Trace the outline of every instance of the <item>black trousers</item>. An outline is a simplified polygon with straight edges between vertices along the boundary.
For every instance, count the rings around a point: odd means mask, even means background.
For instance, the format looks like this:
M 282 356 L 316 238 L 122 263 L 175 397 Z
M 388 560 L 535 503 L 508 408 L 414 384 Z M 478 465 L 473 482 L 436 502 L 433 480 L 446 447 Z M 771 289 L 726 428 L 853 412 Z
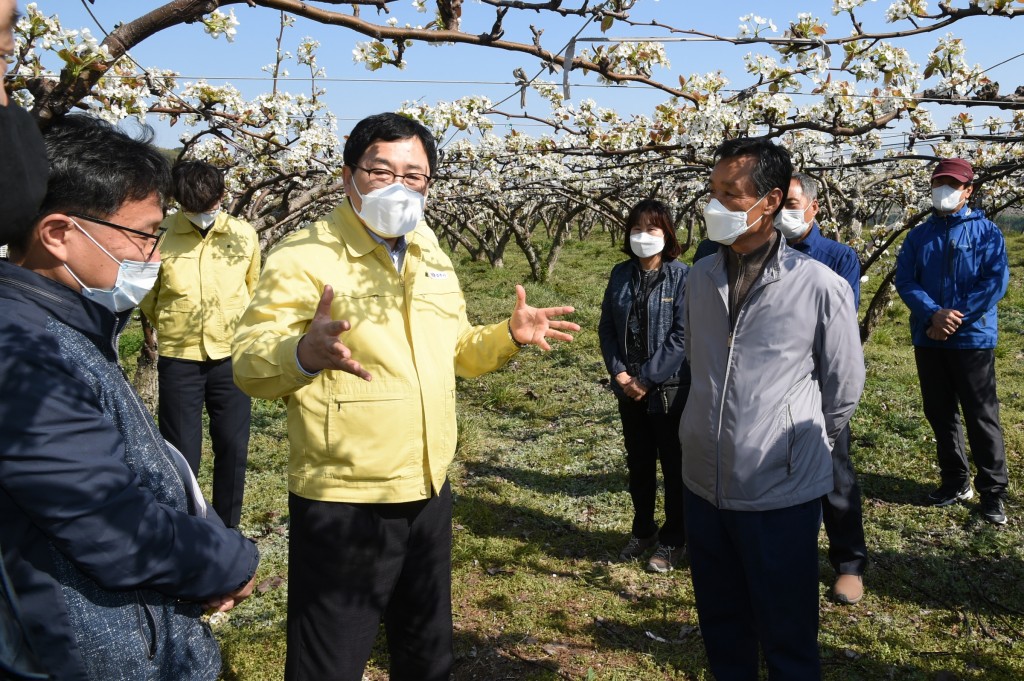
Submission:
M 939 466 L 943 485 L 969 481 L 970 472 L 959 411 L 961 407 L 973 459 L 978 471 L 973 484 L 980 494 L 1004 496 L 1008 479 L 1004 442 L 999 417 L 999 405 L 996 389 L 994 349 L 955 349 L 915 347 L 915 356 L 921 388 L 924 413 L 934 432 Z
M 449 482 L 444 483 L 438 495 L 423 501 L 388 504 L 358 504 L 316 501 L 290 494 L 289 572 L 287 614 L 287 648 L 285 674 L 286 681 L 360 681 L 383 618 L 390 657 L 390 681 L 448 681 L 454 661 L 451 602 L 452 499 Z
M 819 498 L 796 506 L 766 511 L 733 511 L 719 509 L 686 489 L 684 493 L 692 580 L 702 635 L 713 675 L 717 681 L 756 681 L 759 677 L 759 649 L 763 653 L 771 681 L 810 681 L 820 679 L 821 669 L 817 642 L 819 609 L 817 537 L 821 522 L 821 507 Z
M 867 565 L 867 552 L 863 524 L 861 490 L 850 457 L 850 429 L 848 424 L 837 438 L 832 453 L 834 488 L 832 492 L 822 497 L 822 512 L 825 530 L 829 540 L 828 558 L 837 574 L 863 575 Z
M 641 538 L 649 537 L 658 532 L 660 542 L 668 546 L 683 547 L 686 538 L 684 515 L 682 471 L 682 455 L 678 433 L 682 405 L 666 414 L 649 414 L 646 400 L 638 402 L 627 398 L 619 398 L 618 404 L 627 456 L 627 466 L 629 477 L 629 489 L 634 509 L 632 534 Z M 659 460 L 664 481 L 665 495 L 664 504 L 665 520 L 660 530 L 654 518 L 657 493 L 657 468 Z
M 202 411 L 205 404 L 209 416 L 210 432 L 214 457 L 212 506 L 227 527 L 237 527 L 240 520 L 244 489 L 250 430 L 251 399 L 234 384 L 230 358 L 204 361 L 193 361 L 161 356 L 158 361 L 159 381 L 159 425 L 162 436 L 180 450 L 194 473 L 198 474 L 202 448 Z

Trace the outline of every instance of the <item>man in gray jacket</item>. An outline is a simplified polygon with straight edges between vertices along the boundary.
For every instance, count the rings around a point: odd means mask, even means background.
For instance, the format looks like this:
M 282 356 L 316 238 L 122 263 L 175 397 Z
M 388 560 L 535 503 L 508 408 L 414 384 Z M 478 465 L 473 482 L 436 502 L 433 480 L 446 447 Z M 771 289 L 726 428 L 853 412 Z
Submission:
M 757 678 L 760 647 L 768 664 L 770 678 L 819 679 L 817 535 L 821 524 L 821 497 L 833 489 L 831 447 L 854 411 L 864 384 L 864 364 L 850 285 L 824 265 L 788 247 L 773 226 L 773 218 L 785 201 L 793 168 L 787 151 L 765 139 L 728 140 L 719 147 L 710 183 L 710 201 L 704 212 L 709 237 L 726 248 L 692 266 L 685 301 L 686 348 L 693 379 L 681 426 L 686 526 L 697 609 L 712 672 L 719 681 Z

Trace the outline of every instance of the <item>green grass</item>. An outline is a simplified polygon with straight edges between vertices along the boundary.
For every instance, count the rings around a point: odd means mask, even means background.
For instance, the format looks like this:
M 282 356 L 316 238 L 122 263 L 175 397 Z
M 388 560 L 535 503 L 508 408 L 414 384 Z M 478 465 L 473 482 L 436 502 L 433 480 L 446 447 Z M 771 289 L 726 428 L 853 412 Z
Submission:
M 526 284 L 531 304 L 574 304 L 582 331 L 575 342 L 548 353 L 525 350 L 506 369 L 478 379 L 459 382 L 460 450 L 451 471 L 454 493 L 453 597 L 455 613 L 456 679 L 505 679 L 708 679 L 688 569 L 662 575 L 645 574 L 641 566 L 610 563 L 626 538 L 631 515 L 619 422 L 600 356 L 596 330 L 606 275 L 621 256 L 600 233 L 588 242 L 567 244 L 554 276 L 545 284 Z M 867 596 L 857 607 L 836 606 L 824 598 L 833 578 L 821 533 L 821 645 L 825 679 L 935 680 L 944 671 L 959 679 L 1010 680 L 1024 678 L 1024 547 L 1024 523 L 1017 483 L 1024 449 L 1024 235 L 1009 236 L 1013 281 L 1002 307 L 1002 334 L 998 357 L 998 379 L 1011 479 L 1008 526 L 996 529 L 979 521 L 975 502 L 938 510 L 919 505 L 938 479 L 931 431 L 923 418 L 904 308 L 897 298 L 866 348 L 868 382 L 852 425 L 854 458 L 864 490 L 865 524 L 872 563 L 866 577 Z M 287 514 L 285 475 L 287 443 L 283 404 L 256 401 L 243 530 L 258 541 L 263 556 L 260 591 L 214 626 L 227 662 L 224 679 L 252 681 L 281 678 L 283 668 Z M 513 285 L 526 279 L 527 268 L 510 251 L 502 271 L 455 256 L 473 321 L 493 321 L 508 314 L 514 302 Z M 386 679 L 386 654 L 380 639 L 366 674 L 373 681 Z M 200 480 L 209 493 L 209 451 Z

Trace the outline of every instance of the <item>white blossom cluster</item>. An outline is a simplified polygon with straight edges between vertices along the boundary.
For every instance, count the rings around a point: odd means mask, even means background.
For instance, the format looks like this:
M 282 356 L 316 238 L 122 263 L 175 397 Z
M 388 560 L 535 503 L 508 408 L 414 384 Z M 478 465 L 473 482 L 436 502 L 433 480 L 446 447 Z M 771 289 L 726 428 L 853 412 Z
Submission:
M 982 172 L 995 166 L 1024 165 L 1024 146 L 980 141 L 976 135 L 1024 135 L 1024 112 L 973 114 L 963 110 L 946 126 L 936 124 L 935 105 L 920 95 L 925 88 L 949 96 L 971 96 L 989 83 L 981 67 L 968 64 L 965 44 L 952 33 L 938 38 L 922 69 L 902 42 L 857 37 L 827 49 L 821 44 L 830 27 L 811 13 L 800 13 L 781 36 L 795 40 L 760 42 L 754 39 L 779 32 L 773 20 L 752 14 L 741 17 L 745 68 L 754 86 L 730 83 L 720 71 L 677 76 L 676 93 L 645 114 L 628 115 L 590 99 L 567 100 L 560 83 L 535 80 L 526 85 L 534 120 L 544 118 L 551 126 L 531 135 L 516 125 L 516 110 L 498 112 L 489 97 L 469 96 L 445 103 L 406 102 L 400 112 L 425 124 L 439 139 L 444 158 L 428 200 L 428 220 L 453 248 L 462 247 L 497 264 L 509 242 L 528 253 L 532 268 L 544 268 L 531 233 L 546 229 L 548 242 L 571 227 L 580 236 L 596 225 L 617 225 L 638 197 L 664 196 L 682 216 L 682 226 L 700 233 L 707 176 L 717 147 L 725 138 L 770 134 L 788 147 L 798 167 L 808 169 L 821 182 L 821 226 L 885 268 L 891 265 L 893 238 L 928 212 L 929 193 L 925 166 L 907 154 L 966 157 Z M 342 169 L 336 118 L 323 102 L 325 72 L 316 59 L 321 44 L 306 37 L 292 51 L 282 50 L 263 71 L 283 79 L 292 69 L 309 76 L 301 94 L 276 85 L 258 97 L 246 98 L 233 86 L 200 80 L 184 82 L 172 71 L 142 70 L 128 59 L 113 60 L 108 49 L 86 31 L 69 31 L 30 4 L 17 27 L 19 47 L 10 75 L 16 101 L 31 105 L 27 81 L 66 69 L 102 75 L 84 105 L 111 121 L 157 115 L 178 127 L 185 155 L 228 167 L 227 183 L 237 211 L 253 221 L 269 241 L 326 211 L 339 195 L 338 181 Z M 619 74 L 652 78 L 655 69 L 670 67 L 662 42 L 620 42 L 579 54 Z M 395 43 L 371 41 L 355 44 L 353 58 L 371 70 L 405 64 Z M 991 206 L 1022 200 L 1020 173 L 1000 177 L 985 186 L 984 199 Z M 235 15 L 213 12 L 203 20 L 203 29 L 212 37 L 235 37 Z M 922 17 L 927 11 L 925 0 L 900 0 L 889 5 L 888 21 Z M 833 14 L 856 11 L 869 0 L 833 0 Z M 984 11 L 1001 12 L 1010 6 L 999 0 L 975 0 Z M 878 120 L 898 115 L 903 137 Z M 412 0 L 412 10 L 426 12 L 426 0 Z M 539 99 L 548 110 L 537 115 L 534 102 Z
M 769 18 L 765 18 L 752 14 L 740 16 L 739 37 L 758 37 L 767 32 L 775 33 L 778 29 L 774 22 Z
M 227 15 L 219 10 L 215 10 L 209 14 L 203 17 L 202 22 L 205 32 L 214 38 L 218 38 L 222 35 L 226 38 L 228 42 L 233 42 L 237 32 L 236 28 L 239 24 L 234 14 L 234 10 L 232 8 Z
M 624 75 L 639 75 L 650 77 L 655 66 L 669 68 L 671 64 L 665 52 L 664 44 L 659 42 L 642 41 L 617 43 L 610 46 L 600 45 L 593 49 L 585 49 L 580 51 L 579 56 L 599 64 L 607 64 L 608 68 Z M 613 82 L 599 75 L 599 80 L 608 83 Z

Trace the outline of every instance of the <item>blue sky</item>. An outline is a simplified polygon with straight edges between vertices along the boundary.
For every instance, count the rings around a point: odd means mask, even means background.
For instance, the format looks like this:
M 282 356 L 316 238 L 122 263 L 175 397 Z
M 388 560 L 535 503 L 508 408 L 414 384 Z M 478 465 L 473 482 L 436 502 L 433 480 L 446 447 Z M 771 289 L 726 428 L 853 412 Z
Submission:
M 329 77 L 327 102 L 338 117 L 341 134 L 364 115 L 397 108 L 405 100 L 422 100 L 428 103 L 477 94 L 497 101 L 514 94 L 512 70 L 520 66 L 532 77 L 540 67 L 528 56 L 479 47 L 414 45 L 407 53 L 407 69 L 384 68 L 373 73 L 351 59 L 353 46 L 364 38 L 342 28 L 325 26 L 300 18 L 286 31 L 283 48 L 293 51 L 303 36 L 312 36 L 322 43 L 317 57 Z M 176 70 L 187 79 L 203 77 L 215 82 L 228 79 L 248 97 L 269 88 L 268 76 L 259 69 L 273 61 L 278 25 L 278 13 L 241 4 L 232 6 L 240 23 L 234 43 L 206 36 L 199 25 L 175 27 L 149 38 L 130 52 L 143 65 Z M 690 0 L 641 0 L 631 14 L 635 19 L 655 19 L 671 25 L 725 35 L 737 35 L 740 16 L 755 12 L 774 20 L 781 30 L 798 12 L 811 12 L 829 24 L 829 34 L 848 34 L 849 20 L 832 14 L 830 0 L 774 0 L 770 3 L 730 0 L 697 3 Z M 673 83 L 678 75 L 720 70 L 739 88 L 750 83 L 741 63 L 747 47 L 688 42 L 666 44 L 672 69 L 655 71 L 655 78 Z M 1024 18 L 1014 19 L 980 17 L 955 25 L 968 47 L 967 61 L 989 67 L 1021 52 Z M 647 113 L 668 96 L 642 87 L 598 87 L 595 77 L 573 73 L 573 99 L 589 97 L 624 114 Z M 506 39 L 529 41 L 528 22 L 544 30 L 542 44 L 551 51 L 560 50 L 571 35 L 582 29 L 581 37 L 602 36 L 596 24 L 584 27 L 580 18 L 565 18 L 512 11 L 506 23 Z M 130 20 L 163 3 L 158 0 L 98 0 L 88 5 L 105 30 L 120 22 Z M 36 0 L 41 11 L 58 14 L 66 28 L 88 27 L 95 36 L 103 34 L 80 0 Z M 469 0 L 464 4 L 463 30 L 475 33 L 488 30 L 494 19 L 493 9 Z M 1003 84 L 1003 93 L 1024 83 L 1023 56 L 991 71 L 990 76 Z M 411 10 L 411 0 L 402 0 L 393 10 L 401 23 L 424 23 L 432 18 L 433 2 L 429 0 L 430 14 L 418 14 Z M 871 2 L 859 14 L 867 28 L 885 29 L 880 18 L 889 1 Z M 904 42 L 917 62 L 923 62 L 935 41 L 934 34 Z M 161 145 L 174 146 L 177 132 L 154 122 Z M 615 26 L 606 35 L 653 35 L 651 31 Z M 542 116 L 548 109 L 538 97 L 528 99 L 527 112 Z M 518 111 L 518 95 L 501 108 Z M 285 86 L 302 92 L 309 86 L 294 81 Z M 363 7 L 364 16 L 374 11 Z

